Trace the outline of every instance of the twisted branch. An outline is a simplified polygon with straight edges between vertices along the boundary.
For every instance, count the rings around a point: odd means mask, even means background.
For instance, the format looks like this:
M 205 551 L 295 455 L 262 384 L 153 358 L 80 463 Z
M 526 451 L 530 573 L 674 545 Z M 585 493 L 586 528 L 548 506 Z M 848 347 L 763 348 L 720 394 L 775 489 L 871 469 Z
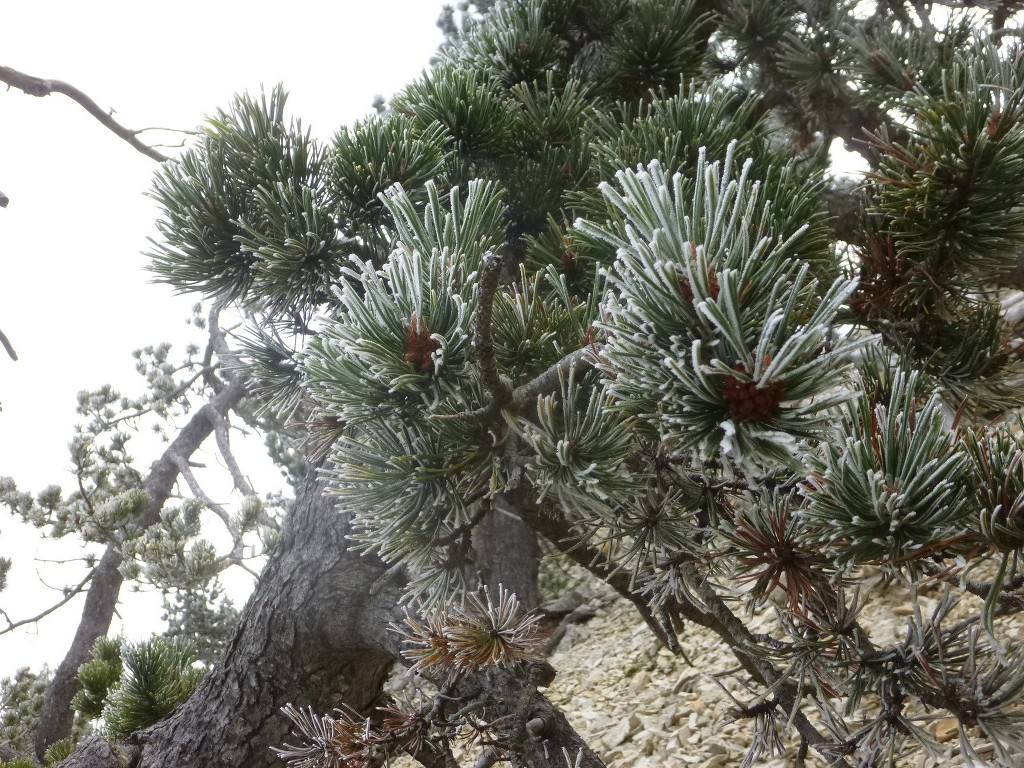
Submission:
M 491 328 L 495 295 L 498 289 L 502 261 L 500 256 L 489 252 L 484 257 L 477 304 L 473 344 L 483 383 L 493 399 L 494 405 L 498 410 L 512 399 L 512 393 L 506 382 L 502 380 L 497 369 Z
M 163 162 L 169 158 L 141 141 L 137 137 L 140 131 L 131 130 L 114 120 L 110 112 L 104 110 L 84 92 L 64 81 L 45 79 L 30 75 L 5 66 L 0 66 L 0 81 L 31 96 L 42 97 L 55 93 L 64 95 L 76 102 L 108 129 L 139 152 L 156 161 Z M 6 206 L 7 198 L 0 193 L 0 207 Z

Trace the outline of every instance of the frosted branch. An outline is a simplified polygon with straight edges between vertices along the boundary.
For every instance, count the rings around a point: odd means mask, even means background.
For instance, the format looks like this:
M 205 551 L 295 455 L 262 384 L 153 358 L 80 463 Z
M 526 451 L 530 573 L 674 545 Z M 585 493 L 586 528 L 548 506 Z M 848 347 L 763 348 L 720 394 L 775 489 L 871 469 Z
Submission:
M 104 110 L 94 101 L 79 89 L 63 81 L 45 79 L 29 75 L 5 66 L 0 66 L 0 81 L 31 96 L 42 97 L 55 93 L 64 95 L 76 102 L 108 129 L 141 153 L 158 162 L 164 162 L 169 158 L 137 139 L 138 131 L 131 130 L 114 120 L 111 113 Z
M 484 256 L 481 280 L 480 279 L 474 331 L 474 347 L 483 382 L 494 401 L 495 405 L 500 408 L 510 400 L 512 393 L 507 385 L 500 377 L 494 355 L 494 348 L 491 330 L 494 298 L 498 288 L 502 262 L 501 258 L 495 254 L 489 253 Z

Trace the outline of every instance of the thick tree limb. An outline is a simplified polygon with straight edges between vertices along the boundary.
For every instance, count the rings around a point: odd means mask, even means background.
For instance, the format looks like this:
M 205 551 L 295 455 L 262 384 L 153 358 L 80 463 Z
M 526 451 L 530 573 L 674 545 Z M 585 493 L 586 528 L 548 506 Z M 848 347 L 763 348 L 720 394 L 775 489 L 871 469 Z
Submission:
M 287 719 L 278 710 L 289 703 L 325 714 L 342 705 L 368 716 L 379 702 L 382 684 L 393 663 L 401 658 L 402 639 L 387 627 L 405 616 L 398 603 L 402 584 L 393 582 L 376 591 L 370 589 L 387 571 L 381 560 L 352 551 L 347 541 L 348 519 L 324 493 L 324 481 L 311 473 L 297 495 L 295 507 L 243 613 L 222 659 L 189 700 L 167 719 L 135 737 L 131 765 L 140 768 L 280 768 L 282 763 L 269 749 L 290 740 Z M 482 698 L 487 704 L 526 714 L 531 725 L 522 733 L 523 767 L 546 768 L 553 764 L 545 755 L 583 752 L 582 768 L 603 768 L 603 763 L 586 746 L 564 718 L 522 675 L 499 674 L 466 676 L 450 689 L 454 699 Z M 89 741 L 61 765 L 66 768 L 119 768 L 132 748 L 107 745 L 107 757 L 97 761 L 93 756 L 100 747 Z
M 494 354 L 492 331 L 493 302 L 499 286 L 499 281 L 503 260 L 496 254 L 488 253 L 483 258 L 482 276 L 479 283 L 473 343 L 482 381 L 497 408 L 504 406 L 513 396 L 508 386 L 499 375 Z
M 42 97 L 55 93 L 65 95 L 80 105 L 110 131 L 141 153 L 159 162 L 164 162 L 169 158 L 139 140 L 137 131 L 131 130 L 114 120 L 110 113 L 104 110 L 93 100 L 79 89 L 63 81 L 40 78 L 0 65 L 0 81 L 31 96 Z

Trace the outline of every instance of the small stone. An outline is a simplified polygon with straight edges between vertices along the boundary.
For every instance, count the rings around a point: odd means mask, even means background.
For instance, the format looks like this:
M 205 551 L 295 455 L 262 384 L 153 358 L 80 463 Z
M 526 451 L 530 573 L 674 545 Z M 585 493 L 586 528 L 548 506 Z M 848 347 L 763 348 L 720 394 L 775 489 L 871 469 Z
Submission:
M 602 737 L 602 743 L 609 749 L 619 746 L 629 738 L 631 727 L 628 719 L 623 719 L 606 732 Z
M 728 755 L 728 747 L 720 742 L 715 741 L 706 744 L 705 749 L 708 754 L 713 756 L 720 755 Z
M 575 590 L 571 589 L 564 593 L 557 599 L 544 603 L 539 609 L 541 613 L 550 618 L 561 618 L 567 615 L 580 606 L 583 602 L 583 597 Z
M 728 755 L 719 754 L 710 758 L 701 764 L 701 768 L 721 768 L 727 764 L 728 759 Z
M 629 693 L 635 695 L 647 688 L 651 680 L 649 673 L 645 671 L 641 671 L 634 676 L 629 685 L 628 689 Z
M 620 749 L 615 749 L 601 755 L 601 756 L 610 768 L 614 768 L 615 762 L 622 759 L 624 752 Z
M 670 703 L 662 713 L 659 725 L 661 728 L 666 729 L 670 728 L 675 725 L 678 718 L 678 708 L 674 703 Z
M 639 733 L 634 742 L 641 755 L 648 756 L 653 755 L 657 742 L 660 741 L 657 734 L 650 731 L 644 731 Z
M 684 671 L 677 680 L 672 689 L 672 694 L 677 694 L 681 692 L 692 692 L 694 688 L 694 683 L 697 678 L 697 674 Z
M 934 732 L 936 740 L 942 743 L 946 743 L 956 738 L 959 732 L 959 721 L 955 718 L 944 718 L 935 723 Z

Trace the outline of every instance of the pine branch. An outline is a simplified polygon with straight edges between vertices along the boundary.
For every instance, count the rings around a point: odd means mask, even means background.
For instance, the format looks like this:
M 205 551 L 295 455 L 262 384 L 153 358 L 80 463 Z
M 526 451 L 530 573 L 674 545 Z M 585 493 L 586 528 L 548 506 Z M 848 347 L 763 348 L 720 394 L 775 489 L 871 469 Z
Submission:
M 17 361 L 18 357 L 13 347 L 4 333 L 0 329 L 0 342 L 12 360 Z M 0 202 L 1 204 L 4 198 L 0 194 Z
M 574 350 L 533 379 L 512 390 L 506 405 L 518 413 L 530 413 L 536 406 L 538 397 L 553 394 L 560 390 L 562 379 L 568 379 L 570 372 L 576 370 L 584 372 L 593 368 L 599 356 L 599 347 L 592 346 Z M 493 402 L 478 409 L 462 414 L 439 416 L 432 417 L 438 419 L 474 419 L 484 424 L 499 418 L 501 408 Z
M 232 541 L 232 550 L 220 560 L 224 563 L 229 563 L 240 567 L 254 577 L 258 577 L 258 573 L 246 565 L 244 561 L 244 544 L 241 533 L 233 523 L 230 515 L 222 505 L 211 498 L 202 488 L 191 469 L 188 460 L 178 455 L 175 460 L 180 473 L 193 495 L 221 520 Z M 212 416 L 215 424 L 219 414 Z
M 830 743 L 798 708 L 798 703 L 791 689 L 782 682 L 783 677 L 770 662 L 745 649 L 758 648 L 757 640 L 721 599 L 710 585 L 697 571 L 693 562 L 681 560 L 678 565 L 693 592 L 704 603 L 703 607 L 676 601 L 666 607 L 668 611 L 714 631 L 726 642 L 737 659 L 752 677 L 763 685 L 775 687 L 777 698 L 785 710 L 793 713 L 792 720 L 802 738 L 815 747 L 825 747 Z M 673 642 L 669 637 L 671 622 L 659 622 L 645 599 L 631 589 L 629 576 L 613 567 L 600 552 L 570 540 L 567 528 L 558 515 L 541 511 L 524 492 L 519 491 L 516 508 L 528 523 L 574 561 L 606 582 L 633 604 L 658 639 L 669 648 Z M 835 768 L 852 768 L 844 759 L 837 758 L 832 764 Z
M 0 611 L 9 625 L 0 631 L 0 637 L 22 626 L 35 623 L 60 608 L 86 589 L 95 573 L 97 567 L 93 567 L 79 583 L 73 587 L 63 590 L 65 594 L 62 600 L 31 617 L 15 621 L 10 619 L 6 612 Z
M 169 158 L 137 139 L 139 131 L 131 130 L 114 120 L 110 112 L 105 111 L 88 96 L 77 88 L 63 81 L 45 79 L 26 74 L 5 66 L 0 66 L 0 81 L 31 96 L 42 97 L 55 93 L 64 95 L 76 102 L 108 129 L 141 153 L 158 162 L 164 162 Z
M 55 673 L 53 682 L 47 691 L 36 739 L 37 754 L 42 755 L 51 743 L 65 737 L 70 733 L 72 713 L 70 703 L 77 689 L 77 670 L 89 657 L 96 639 L 108 631 L 124 579 L 119 570 L 123 560 L 119 546 L 111 542 L 95 569 L 92 583 L 86 594 L 83 616 L 69 650 Z M 160 457 L 152 464 L 143 486 L 151 501 L 138 524 L 145 528 L 159 522 L 160 512 L 172 493 L 179 474 L 177 457 L 190 457 L 213 431 L 211 412 L 225 413 L 236 407 L 246 392 L 246 382 L 239 377 L 197 410 Z
M 987 600 L 990 596 L 994 585 L 990 582 L 976 579 L 968 579 L 963 581 L 950 569 L 927 560 L 923 562 L 925 573 L 931 577 L 955 587 L 961 588 L 983 600 Z M 1009 614 L 1024 611 L 1024 597 L 1018 592 L 1024 585 L 1024 574 L 1018 574 L 1002 585 L 1001 593 L 998 599 L 1000 613 Z
M 122 413 L 109 420 L 105 420 L 101 422 L 103 429 L 111 429 L 121 423 L 131 421 L 155 411 L 159 406 L 172 403 L 185 395 L 193 385 L 201 379 L 208 381 L 214 371 L 218 369 L 219 365 L 210 365 L 208 360 L 198 371 L 182 382 L 172 391 L 151 400 L 149 405 L 145 406 L 137 403 L 132 406 L 133 410 Z M 176 372 L 180 371 L 188 367 L 187 363 L 179 367 Z
M 512 392 L 499 375 L 495 358 L 491 326 L 492 322 L 494 298 L 499 286 L 502 263 L 501 257 L 492 253 L 484 255 L 481 280 L 479 284 L 474 333 L 474 347 L 483 383 L 493 399 L 494 407 L 501 409 L 512 397 Z
M 646 600 L 632 590 L 629 576 L 620 569 L 615 568 L 599 551 L 572 540 L 565 524 L 556 513 L 542 509 L 522 490 L 513 497 L 505 497 L 515 511 L 536 531 L 545 537 L 560 551 L 576 563 L 607 583 L 623 597 L 631 602 L 657 639 L 667 648 L 671 648 L 674 640 L 669 637 L 670 631 L 657 618 Z
M 689 587 L 702 602 L 708 613 L 714 620 L 715 626 L 711 628 L 725 640 L 741 665 L 757 680 L 767 686 L 774 688 L 776 697 L 784 711 L 791 713 L 791 719 L 802 739 L 819 750 L 823 755 L 828 756 L 824 750 L 829 744 L 829 740 L 819 732 L 802 711 L 791 687 L 785 683 L 784 678 L 769 661 L 747 650 L 758 647 L 756 639 L 718 595 L 708 580 L 699 573 L 692 562 L 681 563 L 679 567 Z M 850 764 L 841 757 L 836 757 L 830 765 L 834 768 L 851 768 Z
M 574 370 L 581 372 L 589 370 L 596 364 L 600 349 L 594 345 L 573 351 L 554 364 L 534 379 L 516 388 L 512 394 L 512 402 L 515 409 L 522 412 L 534 407 L 539 396 L 558 392 L 562 381 L 567 379 L 570 372 Z

